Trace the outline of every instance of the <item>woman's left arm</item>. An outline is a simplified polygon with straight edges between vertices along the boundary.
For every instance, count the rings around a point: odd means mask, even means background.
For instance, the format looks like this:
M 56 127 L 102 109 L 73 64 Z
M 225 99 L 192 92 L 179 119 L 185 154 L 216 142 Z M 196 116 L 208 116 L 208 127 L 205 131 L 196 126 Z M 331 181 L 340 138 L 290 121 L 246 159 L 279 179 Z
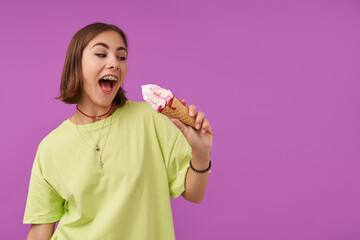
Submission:
M 207 131 L 211 129 L 209 122 L 204 116 L 203 112 L 196 112 L 196 108 L 194 105 L 190 105 L 188 109 L 189 109 L 189 116 L 196 116 L 196 130 L 191 127 L 186 125 L 177 119 L 172 119 L 172 120 L 182 132 L 187 140 L 192 149 L 192 155 L 191 164 L 195 170 L 203 170 L 209 168 L 210 158 L 210 153 L 212 145 L 212 136 Z M 206 188 L 208 183 L 209 172 L 202 173 L 198 173 L 194 171 L 190 168 L 186 175 L 185 186 L 185 190 L 182 194 L 183 198 L 191 202 L 196 203 L 200 203 L 204 197 Z M 183 100 L 181 102 L 185 105 L 187 101 Z

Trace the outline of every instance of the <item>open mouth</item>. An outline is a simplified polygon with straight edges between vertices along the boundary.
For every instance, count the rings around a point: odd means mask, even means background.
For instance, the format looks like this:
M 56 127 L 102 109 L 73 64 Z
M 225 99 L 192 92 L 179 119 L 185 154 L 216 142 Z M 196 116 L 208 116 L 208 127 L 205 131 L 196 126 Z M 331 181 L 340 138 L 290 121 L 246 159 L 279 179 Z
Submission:
M 111 93 L 115 86 L 118 80 L 118 78 L 114 76 L 103 76 L 99 81 L 99 85 L 102 91 L 107 94 Z

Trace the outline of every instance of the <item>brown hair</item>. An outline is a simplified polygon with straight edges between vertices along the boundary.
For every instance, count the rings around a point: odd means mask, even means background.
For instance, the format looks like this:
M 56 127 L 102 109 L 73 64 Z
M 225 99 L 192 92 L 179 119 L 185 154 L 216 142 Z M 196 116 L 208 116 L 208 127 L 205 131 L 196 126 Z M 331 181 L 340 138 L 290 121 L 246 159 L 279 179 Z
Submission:
M 103 32 L 108 30 L 112 30 L 120 34 L 125 44 L 126 49 L 127 47 L 127 38 L 125 34 L 121 29 L 116 26 L 108 24 L 98 22 L 86 26 L 78 31 L 73 37 L 68 47 L 67 53 L 61 78 L 60 91 L 60 95 L 55 99 L 60 99 L 64 102 L 70 104 L 77 104 L 81 97 L 82 77 L 82 70 L 81 63 L 83 51 L 88 44 L 94 37 Z M 115 97 L 114 101 L 116 101 L 119 106 L 123 106 L 126 102 L 127 99 L 125 95 L 126 91 L 121 87 Z

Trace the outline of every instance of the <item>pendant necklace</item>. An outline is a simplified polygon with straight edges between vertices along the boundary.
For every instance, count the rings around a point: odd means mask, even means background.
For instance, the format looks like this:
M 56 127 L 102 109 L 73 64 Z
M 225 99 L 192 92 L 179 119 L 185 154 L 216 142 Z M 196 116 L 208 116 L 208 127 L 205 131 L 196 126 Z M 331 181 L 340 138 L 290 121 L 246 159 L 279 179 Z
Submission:
M 80 121 L 82 125 L 85 129 L 87 133 L 93 141 L 95 144 L 95 150 L 98 151 L 100 150 L 99 145 L 100 136 L 101 136 L 103 129 L 104 126 L 106 121 L 107 121 L 107 118 L 106 118 L 103 123 L 101 130 L 97 139 L 97 141 L 94 140 L 94 139 L 88 131 L 84 123 L 80 120 Z M 76 116 L 75 117 L 77 120 Z
M 100 161 L 100 166 L 102 170 L 104 164 L 102 161 L 102 155 L 104 151 L 107 140 L 109 136 L 109 134 L 111 130 L 112 120 L 112 116 L 110 116 L 110 125 L 109 130 L 107 135 L 103 146 L 101 152 L 100 150 L 99 143 L 100 138 L 107 118 L 105 120 L 103 124 L 99 135 L 97 141 L 94 140 L 94 139 L 88 131 L 84 123 L 80 120 L 80 121 L 88 134 L 95 144 L 95 148 L 94 148 L 86 141 L 84 137 L 81 133 L 78 127 L 78 124 L 76 124 L 76 127 L 79 133 L 79 134 L 83 140 L 90 148 L 94 150 L 97 155 L 99 155 Z M 78 123 L 76 113 L 75 114 L 75 119 Z M 103 116 L 104 116 L 110 112 L 109 110 L 109 112 L 104 115 L 103 114 L 100 118 Z M 111 108 L 110 110 L 113 108 L 111 106 Z M 80 111 L 78 108 L 77 109 Z M 100 152 L 99 154 L 99 150 Z

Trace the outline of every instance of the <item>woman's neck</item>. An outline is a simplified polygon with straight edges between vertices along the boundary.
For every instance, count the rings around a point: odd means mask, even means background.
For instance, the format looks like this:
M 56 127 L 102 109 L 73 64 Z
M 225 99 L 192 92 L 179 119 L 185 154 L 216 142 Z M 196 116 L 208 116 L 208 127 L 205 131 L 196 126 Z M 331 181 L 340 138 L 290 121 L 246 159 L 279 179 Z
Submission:
M 111 105 L 103 107 L 101 106 L 95 108 L 95 107 L 86 106 L 83 104 L 78 104 L 74 115 L 69 119 L 76 124 L 81 124 L 79 125 L 93 123 L 104 119 L 112 115 L 116 110 L 116 104 L 114 101 Z

